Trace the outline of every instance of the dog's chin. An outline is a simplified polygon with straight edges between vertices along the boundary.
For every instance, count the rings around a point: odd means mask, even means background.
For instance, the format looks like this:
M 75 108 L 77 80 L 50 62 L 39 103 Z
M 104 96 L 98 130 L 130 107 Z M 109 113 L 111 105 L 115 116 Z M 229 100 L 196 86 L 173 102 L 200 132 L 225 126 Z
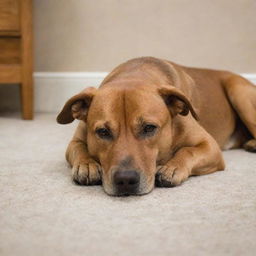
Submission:
M 138 190 L 134 192 L 120 192 L 116 190 L 113 186 L 104 184 L 104 181 L 103 184 L 103 188 L 106 194 L 108 194 L 110 196 L 120 197 L 135 196 L 140 196 L 145 195 L 149 193 L 153 190 L 154 186 L 154 182 L 152 185 L 142 186 L 140 186 Z

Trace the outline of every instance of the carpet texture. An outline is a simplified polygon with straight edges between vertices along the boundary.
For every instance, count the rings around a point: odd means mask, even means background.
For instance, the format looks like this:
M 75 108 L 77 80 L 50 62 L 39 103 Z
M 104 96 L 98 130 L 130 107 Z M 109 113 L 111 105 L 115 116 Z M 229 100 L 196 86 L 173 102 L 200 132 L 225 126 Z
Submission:
M 224 152 L 227 167 L 225 171 L 204 176 L 191 178 L 181 186 L 174 188 L 157 188 L 151 193 L 145 196 L 120 198 L 107 196 L 100 186 L 86 187 L 75 185 L 71 182 L 70 170 L 64 159 L 64 152 L 77 124 L 62 126 L 55 123 L 55 116 L 47 114 L 37 114 L 34 121 L 21 121 L 18 116 L 0 117 L 0 256 L 23 255 L 29 256 L 54 255 L 94 255 L 114 256 L 119 255 L 144 255 L 148 256 L 177 255 L 256 255 L 256 154 L 236 150 Z

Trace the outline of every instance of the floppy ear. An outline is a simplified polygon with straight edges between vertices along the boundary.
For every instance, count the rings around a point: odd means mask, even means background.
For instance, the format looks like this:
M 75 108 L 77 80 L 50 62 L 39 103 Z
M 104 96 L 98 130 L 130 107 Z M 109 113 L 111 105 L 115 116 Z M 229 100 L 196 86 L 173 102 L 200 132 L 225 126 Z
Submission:
M 57 122 L 61 124 L 66 124 L 70 123 L 75 119 L 82 120 L 86 120 L 90 104 L 95 94 L 97 89 L 92 87 L 89 87 L 84 90 L 78 94 L 69 99 L 65 104 L 62 110 L 57 117 Z
M 171 86 L 167 86 L 159 89 L 160 94 L 164 100 L 168 108 L 172 115 L 172 116 L 176 116 L 178 114 L 185 116 L 188 115 L 189 111 L 190 111 L 193 117 L 197 120 L 199 120 L 199 119 L 192 105 L 188 99 L 180 90 L 175 87 Z

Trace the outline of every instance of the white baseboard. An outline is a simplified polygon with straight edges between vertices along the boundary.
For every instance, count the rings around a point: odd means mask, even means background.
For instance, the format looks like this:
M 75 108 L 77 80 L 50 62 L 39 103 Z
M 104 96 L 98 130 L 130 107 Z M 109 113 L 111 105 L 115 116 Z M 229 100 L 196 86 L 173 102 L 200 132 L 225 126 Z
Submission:
M 67 99 L 74 95 L 78 93 L 85 88 L 91 86 L 97 87 L 103 80 L 108 73 L 106 72 L 35 72 L 34 74 L 35 94 L 35 112 L 56 112 L 60 111 Z
M 108 73 L 106 72 L 37 72 L 34 73 L 35 91 L 35 112 L 56 112 L 60 111 L 63 105 L 67 99 L 76 94 L 85 88 L 91 86 L 97 87 L 102 81 Z M 242 75 L 256 85 L 256 74 L 242 74 Z

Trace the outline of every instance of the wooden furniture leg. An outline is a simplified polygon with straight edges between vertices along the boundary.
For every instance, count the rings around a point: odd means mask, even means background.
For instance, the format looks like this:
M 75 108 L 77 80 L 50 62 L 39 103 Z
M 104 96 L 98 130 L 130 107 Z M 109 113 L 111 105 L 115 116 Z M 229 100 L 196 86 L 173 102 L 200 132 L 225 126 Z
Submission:
M 22 33 L 21 42 L 21 59 L 22 63 L 21 68 L 21 95 L 22 111 L 22 115 L 23 119 L 29 120 L 33 119 L 33 70 L 32 43 L 32 0 L 21 0 L 21 29 Z

